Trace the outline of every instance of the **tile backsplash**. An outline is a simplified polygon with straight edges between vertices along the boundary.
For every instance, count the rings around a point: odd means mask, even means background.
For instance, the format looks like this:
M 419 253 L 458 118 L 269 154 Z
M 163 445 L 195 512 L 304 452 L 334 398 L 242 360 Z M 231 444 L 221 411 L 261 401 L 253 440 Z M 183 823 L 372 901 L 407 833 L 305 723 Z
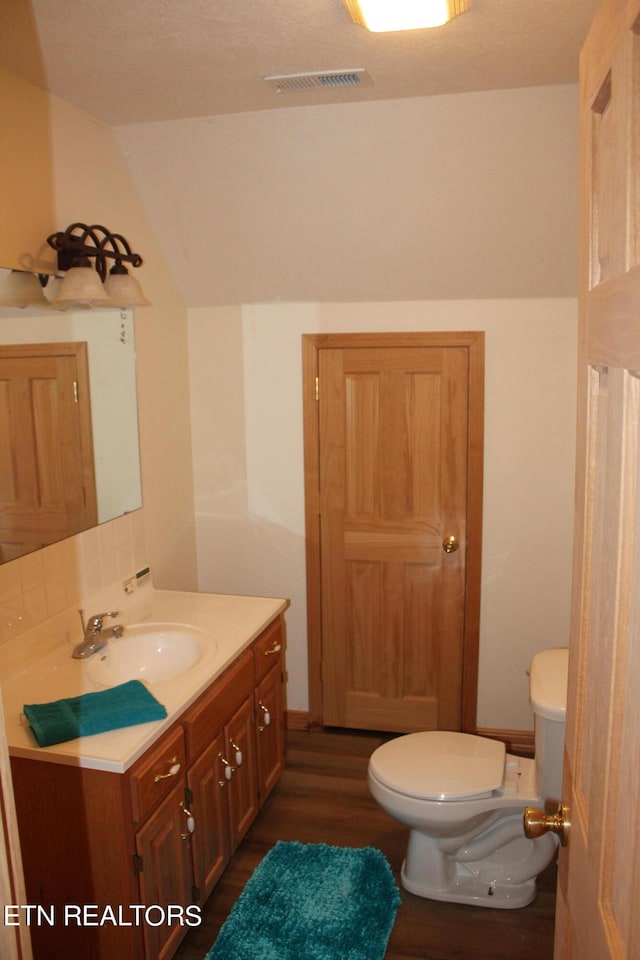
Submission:
M 143 526 L 143 511 L 139 510 L 0 566 L 0 669 L 6 670 L 9 661 L 21 660 L 36 652 L 32 647 L 37 644 L 39 652 L 60 641 L 61 632 L 71 642 L 79 642 L 83 637 L 79 609 L 91 614 L 107 608 L 123 596 L 122 582 L 147 566 Z

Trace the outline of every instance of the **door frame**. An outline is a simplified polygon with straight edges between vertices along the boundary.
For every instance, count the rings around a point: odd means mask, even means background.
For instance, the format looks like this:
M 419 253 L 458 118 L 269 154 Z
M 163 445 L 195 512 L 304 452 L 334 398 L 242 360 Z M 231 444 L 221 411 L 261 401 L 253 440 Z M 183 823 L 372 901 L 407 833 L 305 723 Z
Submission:
M 320 349 L 333 349 L 397 347 L 465 347 L 468 351 L 468 387 L 469 391 L 467 480 L 468 486 L 466 529 L 467 537 L 462 694 L 462 731 L 476 733 L 477 715 L 482 539 L 484 431 L 484 331 L 454 332 L 432 332 L 309 334 L 302 336 L 304 463 L 309 701 L 309 724 L 311 728 L 323 726 L 321 658 L 322 654 L 322 628 L 319 475 L 319 426 L 317 394 Z

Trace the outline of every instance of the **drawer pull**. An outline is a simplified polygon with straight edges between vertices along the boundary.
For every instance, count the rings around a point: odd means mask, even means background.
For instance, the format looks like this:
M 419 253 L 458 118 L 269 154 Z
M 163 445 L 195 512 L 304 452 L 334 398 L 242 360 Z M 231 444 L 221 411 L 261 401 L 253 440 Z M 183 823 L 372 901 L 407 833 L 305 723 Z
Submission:
M 154 776 L 154 782 L 157 783 L 170 778 L 177 776 L 181 768 L 181 764 L 178 762 L 178 758 L 174 757 L 170 762 L 172 764 L 168 772 L 164 774 Z
M 234 743 L 236 742 L 231 741 L 231 747 L 235 752 L 235 762 L 237 767 L 241 766 L 243 761 L 243 757 L 242 752 L 239 747 Z
M 265 727 L 270 725 L 271 719 L 270 712 L 268 708 L 261 702 L 259 702 L 259 707 L 263 712 L 263 725 L 258 725 L 259 732 L 262 732 L 265 728 Z
M 281 651 L 282 645 L 278 642 L 276 642 L 273 647 L 268 649 L 264 651 L 264 656 L 269 656 L 277 654 Z

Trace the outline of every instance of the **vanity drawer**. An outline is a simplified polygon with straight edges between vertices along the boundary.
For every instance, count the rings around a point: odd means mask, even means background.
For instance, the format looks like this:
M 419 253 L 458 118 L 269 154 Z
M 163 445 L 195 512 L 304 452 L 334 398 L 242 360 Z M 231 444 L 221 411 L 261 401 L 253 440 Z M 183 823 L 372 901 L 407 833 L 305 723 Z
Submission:
M 179 726 L 162 737 L 159 743 L 148 751 L 130 770 L 130 782 L 133 816 L 135 822 L 141 822 L 160 800 L 164 798 L 184 775 L 186 764 L 186 753 L 183 729 Z
M 214 683 L 212 691 L 206 693 L 187 711 L 182 720 L 185 730 L 188 756 L 190 761 L 198 756 L 218 733 L 226 722 L 247 698 L 253 695 L 255 685 L 253 657 L 252 651 L 248 650 L 237 660 L 235 664 Z
M 262 680 L 278 660 L 283 658 L 284 652 L 284 632 L 282 619 L 278 618 L 259 635 L 254 644 L 254 653 L 256 677 L 258 681 Z

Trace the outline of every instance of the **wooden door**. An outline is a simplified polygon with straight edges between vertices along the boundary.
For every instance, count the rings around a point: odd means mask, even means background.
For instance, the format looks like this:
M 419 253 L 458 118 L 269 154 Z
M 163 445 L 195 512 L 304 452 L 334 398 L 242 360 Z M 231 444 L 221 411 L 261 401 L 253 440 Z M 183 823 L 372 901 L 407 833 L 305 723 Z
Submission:
M 640 0 L 604 0 L 598 10 L 581 58 L 581 236 L 579 418 L 574 594 L 563 796 L 570 809 L 571 828 L 568 847 L 561 852 L 555 960 L 636 960 L 640 955 L 640 913 L 637 908 L 640 885 L 640 491 L 640 225 Z
M 95 525 L 97 517 L 86 343 L 4 346 L 0 348 L 0 560 L 9 560 Z
M 157 960 L 172 957 L 188 929 L 176 919 L 177 910 L 170 918 L 176 922 L 167 923 L 166 905 L 185 908 L 192 904 L 192 891 L 193 871 L 190 846 L 191 838 L 187 826 L 184 807 L 184 782 L 176 786 L 138 831 L 135 838 L 136 853 L 141 860 L 141 867 L 139 875 L 140 891 L 140 903 L 151 909 L 148 920 L 142 925 L 145 945 L 145 957 Z M 161 910 L 165 910 L 165 922 L 159 922 Z
M 195 817 L 196 827 L 191 839 L 194 865 L 195 884 L 199 892 L 199 902 L 204 905 L 230 859 L 227 800 L 219 756 L 224 753 L 223 735 L 219 734 L 190 767 L 187 774 L 187 783 L 192 795 L 191 809 Z
M 284 708 L 282 662 L 275 665 L 261 680 L 255 692 L 256 741 L 258 786 L 260 803 L 264 803 L 278 781 L 284 769 L 285 752 L 284 737 Z
M 450 335 L 391 335 L 318 338 L 317 450 L 319 615 L 321 626 L 321 719 L 327 725 L 396 731 L 474 728 L 477 678 L 477 584 L 480 546 L 482 334 Z M 445 553 L 444 544 L 453 537 L 455 552 Z
M 231 852 L 234 852 L 256 816 L 259 808 L 255 735 L 254 701 L 252 696 L 245 701 L 226 725 L 224 730 L 225 748 L 225 756 L 233 765 L 235 769 L 227 787 Z

